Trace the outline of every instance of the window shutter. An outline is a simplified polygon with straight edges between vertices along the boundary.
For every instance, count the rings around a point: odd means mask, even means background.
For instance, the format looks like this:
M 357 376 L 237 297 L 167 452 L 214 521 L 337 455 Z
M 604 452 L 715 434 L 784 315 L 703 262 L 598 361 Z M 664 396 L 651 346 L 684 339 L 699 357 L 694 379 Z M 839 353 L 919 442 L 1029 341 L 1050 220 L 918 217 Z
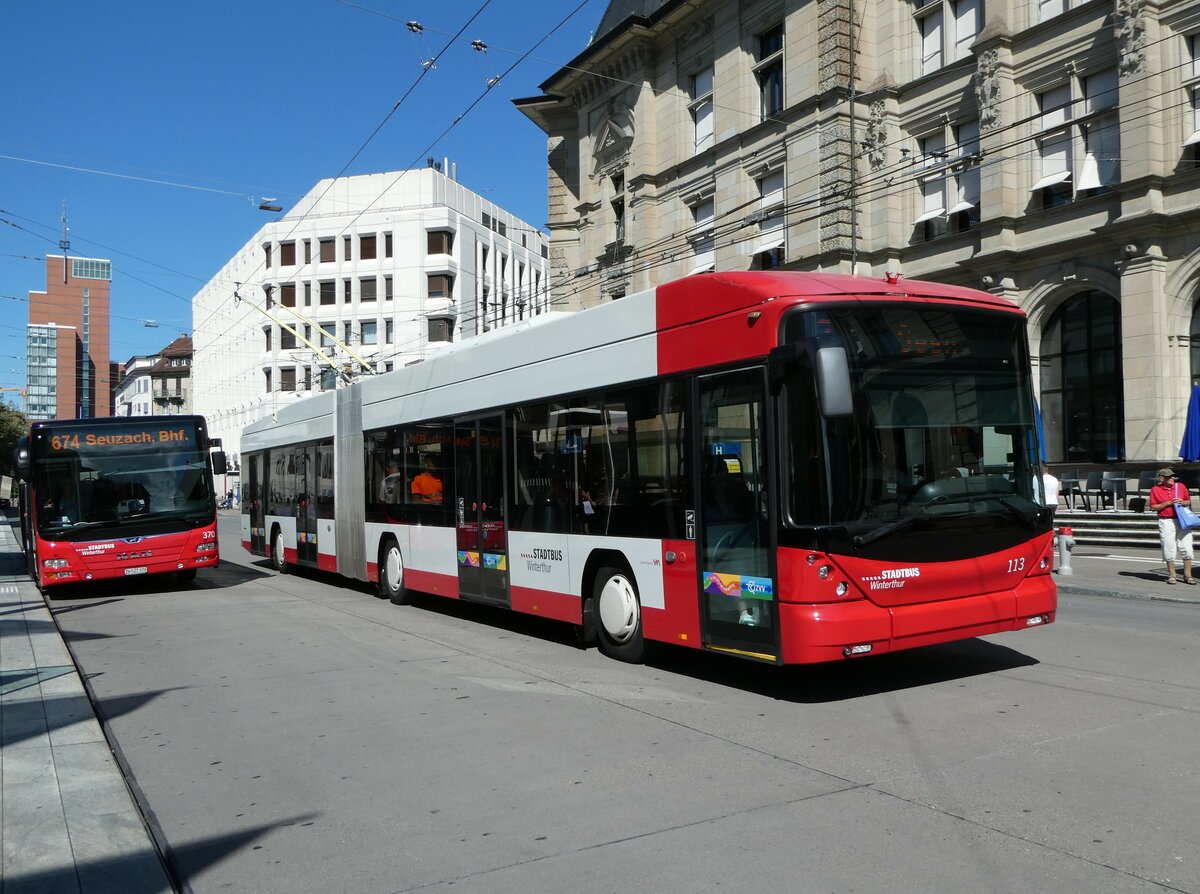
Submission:
M 942 45 L 943 13 L 942 9 L 937 9 L 919 19 L 922 37 L 922 74 L 934 71 L 942 66 Z
M 970 46 L 974 41 L 979 31 L 979 15 L 980 9 L 979 0 L 959 0 L 955 5 L 956 33 L 956 59 L 962 59 L 969 55 Z
M 1119 100 L 1117 71 L 1114 67 L 1086 76 L 1085 83 L 1087 113 L 1097 113 L 1115 107 Z
M 1043 93 L 1039 97 L 1042 112 L 1041 117 L 1041 125 L 1043 129 L 1047 129 L 1064 125 L 1071 119 L 1071 113 L 1070 104 L 1071 100 L 1070 85 L 1064 84 Z

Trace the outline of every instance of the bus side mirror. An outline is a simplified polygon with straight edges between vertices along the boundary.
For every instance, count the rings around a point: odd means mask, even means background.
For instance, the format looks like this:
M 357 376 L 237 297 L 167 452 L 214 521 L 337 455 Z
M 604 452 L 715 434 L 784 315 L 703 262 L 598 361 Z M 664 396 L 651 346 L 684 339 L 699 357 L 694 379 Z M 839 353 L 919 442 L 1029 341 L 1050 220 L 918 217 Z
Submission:
M 14 451 L 14 466 L 18 478 L 23 481 L 28 481 L 30 473 L 30 466 L 28 436 L 24 436 L 19 439 L 18 444 Z
M 793 342 L 777 346 L 770 351 L 767 362 L 768 381 L 772 393 L 776 394 L 780 392 L 785 381 L 797 371 L 804 367 L 807 353 L 803 344 Z
M 225 452 L 217 451 L 211 454 L 213 470 L 213 475 L 225 475 L 228 470 Z
M 811 370 L 815 376 L 821 414 L 827 418 L 852 415 L 853 409 L 853 396 L 847 355 L 843 346 L 816 347 L 812 340 L 781 345 L 771 350 L 767 361 L 768 380 L 772 393 L 778 394 L 787 380 L 800 371 Z
M 842 347 L 820 347 L 816 352 L 815 365 L 818 391 L 822 415 L 827 418 L 853 415 L 853 398 L 846 350 Z

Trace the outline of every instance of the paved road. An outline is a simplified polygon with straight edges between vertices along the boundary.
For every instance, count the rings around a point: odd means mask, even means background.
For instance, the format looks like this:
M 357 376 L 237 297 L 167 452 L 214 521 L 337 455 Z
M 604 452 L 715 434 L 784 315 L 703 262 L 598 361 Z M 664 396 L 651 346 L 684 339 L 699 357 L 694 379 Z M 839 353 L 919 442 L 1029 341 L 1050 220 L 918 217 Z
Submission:
M 235 517 L 222 518 L 223 568 L 198 583 L 159 592 L 160 583 L 55 603 L 56 613 L 154 816 L 176 870 L 194 892 L 495 892 L 763 890 L 797 891 L 1126 892 L 1200 891 L 1200 660 L 1200 606 L 1066 595 L 1053 627 L 841 665 L 782 670 L 671 650 L 649 666 L 629 667 L 573 646 L 569 629 L 437 600 L 399 609 L 358 587 L 317 575 L 275 575 L 235 545 Z

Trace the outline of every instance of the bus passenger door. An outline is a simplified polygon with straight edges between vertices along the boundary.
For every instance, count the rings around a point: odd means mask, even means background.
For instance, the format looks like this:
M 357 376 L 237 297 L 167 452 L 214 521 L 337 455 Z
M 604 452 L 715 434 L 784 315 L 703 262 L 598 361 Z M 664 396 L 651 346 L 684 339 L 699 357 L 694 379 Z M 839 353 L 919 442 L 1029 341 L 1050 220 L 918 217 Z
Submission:
M 251 536 L 250 541 L 252 553 L 256 555 L 266 555 L 266 542 L 264 500 L 266 483 L 264 476 L 264 454 L 259 453 L 249 456 L 248 488 L 243 488 L 242 496 L 244 509 L 248 509 Z
M 709 647 L 774 660 L 778 652 L 776 644 L 777 608 L 771 546 L 765 443 L 766 432 L 764 375 L 762 369 L 749 369 L 699 378 L 699 458 L 694 493 L 698 495 L 699 581 L 704 640 Z
M 296 506 L 297 557 L 299 562 L 313 565 L 317 565 L 317 534 L 316 513 L 317 475 L 316 446 L 296 448 L 297 491 Z
M 455 501 L 459 594 L 465 599 L 509 606 L 507 564 L 507 534 L 504 515 L 504 462 L 502 416 L 455 422 Z

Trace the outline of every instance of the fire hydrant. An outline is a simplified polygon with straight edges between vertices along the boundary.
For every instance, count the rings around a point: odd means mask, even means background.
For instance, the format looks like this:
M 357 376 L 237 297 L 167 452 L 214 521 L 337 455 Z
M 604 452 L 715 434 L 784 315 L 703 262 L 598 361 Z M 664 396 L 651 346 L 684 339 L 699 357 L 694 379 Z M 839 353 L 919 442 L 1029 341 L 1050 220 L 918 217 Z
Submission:
M 1059 558 L 1059 567 L 1057 573 L 1064 576 L 1073 575 L 1070 559 L 1070 555 L 1075 546 L 1075 541 L 1070 527 L 1063 527 L 1058 530 L 1056 536 Z

